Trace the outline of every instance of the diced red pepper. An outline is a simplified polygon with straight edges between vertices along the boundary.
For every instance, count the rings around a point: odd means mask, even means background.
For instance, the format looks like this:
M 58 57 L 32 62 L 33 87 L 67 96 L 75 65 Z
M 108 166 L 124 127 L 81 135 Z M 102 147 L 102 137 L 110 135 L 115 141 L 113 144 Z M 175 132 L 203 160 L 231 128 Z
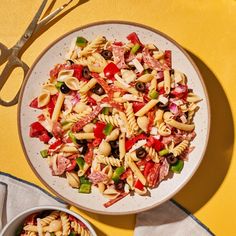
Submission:
M 144 134 L 140 134 L 126 141 L 125 145 L 126 149 L 126 151 L 129 151 L 136 142 L 142 139 L 146 139 L 148 137 Z
M 100 138 L 101 139 L 105 138 L 105 133 L 104 135 L 103 131 L 105 127 L 107 125 L 103 122 L 98 121 L 95 125 L 94 130 L 94 135 L 96 138 Z
M 151 168 L 154 166 L 154 162 L 152 161 L 148 161 L 145 165 L 143 173 L 144 177 L 147 177 L 149 173 Z
M 121 42 L 114 42 L 113 45 L 119 46 L 123 46 L 123 43 Z
M 89 144 L 88 145 L 88 152 L 85 154 L 84 159 L 87 164 L 91 165 L 92 164 L 93 156 L 93 147 L 91 143 Z
M 162 87 L 158 90 L 159 94 L 164 94 L 165 92 L 165 91 L 164 87 Z
M 58 140 L 51 144 L 49 147 L 50 150 L 53 150 L 60 146 L 62 143 L 62 142 L 59 138 Z
M 126 170 L 120 177 L 121 180 L 125 180 L 126 178 L 132 174 L 132 172 L 130 168 L 127 168 Z
M 104 69 L 104 75 L 108 78 L 115 77 L 113 76 L 121 70 L 112 62 L 110 62 Z
M 30 137 L 39 137 L 39 134 L 40 136 L 43 132 L 47 131 L 39 122 L 35 122 L 31 124 L 30 127 Z
M 101 143 L 102 139 L 100 138 L 95 138 L 93 142 L 92 143 L 94 147 L 100 146 L 98 145 Z
M 134 113 L 138 112 L 139 110 L 145 106 L 145 103 L 141 102 L 133 102 L 133 107 Z
M 77 164 L 75 159 L 73 159 L 69 162 L 71 163 L 67 166 L 66 171 L 70 171 L 74 170 Z
M 142 191 L 144 189 L 144 185 L 141 183 L 139 179 L 135 182 L 134 187 Z
M 160 151 L 161 150 L 165 147 L 163 143 L 159 140 L 151 136 L 149 137 L 148 137 L 146 146 L 147 145 L 149 147 L 153 147 L 156 151 Z
M 133 32 L 126 37 L 126 38 L 131 41 L 132 44 L 138 44 L 142 46 L 144 44 L 141 43 L 139 38 L 135 32 Z
M 43 143 L 47 144 L 51 138 L 48 133 L 49 132 L 45 131 L 40 135 L 38 136 L 40 137 L 38 137 L 40 141 L 45 142 Z
M 43 109 L 41 108 L 39 108 L 38 105 L 38 99 L 36 96 L 36 98 L 32 100 L 29 106 L 33 108 L 39 109 Z
M 82 77 L 82 73 L 83 67 L 82 65 L 75 64 L 73 64 L 70 66 L 71 67 L 69 68 L 74 70 L 73 76 L 77 78 L 79 81 Z

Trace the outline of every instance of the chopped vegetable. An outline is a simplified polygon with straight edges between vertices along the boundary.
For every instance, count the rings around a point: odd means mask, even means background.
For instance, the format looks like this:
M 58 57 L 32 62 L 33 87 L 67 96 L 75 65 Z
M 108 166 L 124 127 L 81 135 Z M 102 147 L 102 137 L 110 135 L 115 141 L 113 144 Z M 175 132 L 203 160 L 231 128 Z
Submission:
M 104 107 L 102 111 L 103 114 L 105 115 L 109 115 L 109 107 Z
M 79 47 L 85 47 L 87 44 L 87 40 L 85 38 L 81 37 L 77 37 L 76 41 L 76 45 Z
M 104 75 L 108 78 L 113 78 L 115 74 L 119 72 L 120 71 L 118 67 L 112 62 L 110 62 L 104 69 Z
M 77 158 L 76 157 L 76 162 L 80 169 L 81 171 L 83 169 L 85 162 L 83 158 L 81 157 Z
M 171 165 L 171 171 L 175 173 L 181 173 L 182 170 L 184 166 L 184 161 L 183 160 L 179 160 L 173 165 Z
M 140 44 L 136 43 L 131 49 L 131 53 L 134 54 L 139 50 L 140 46 Z
M 105 138 L 105 136 L 104 132 L 103 132 L 106 126 L 107 125 L 103 122 L 98 121 L 95 125 L 94 130 L 94 134 L 96 138 L 101 138 L 101 139 Z
M 88 178 L 84 176 L 81 176 L 80 179 L 80 183 L 83 184 L 89 184 L 90 182 Z
M 142 191 L 144 189 L 144 185 L 141 183 L 139 179 L 135 182 L 134 187 Z
M 42 157 L 43 158 L 47 158 L 48 156 L 48 150 L 46 148 L 45 150 L 41 150 L 40 153 Z
M 136 142 L 142 139 L 146 139 L 148 137 L 144 134 L 140 134 L 138 135 L 133 138 L 127 140 L 125 144 L 126 150 L 127 151 L 129 151 Z
M 170 152 L 169 151 L 168 149 L 164 149 L 160 151 L 159 150 L 159 155 L 162 156 L 166 155 Z
M 76 138 L 75 137 L 73 133 L 71 132 L 73 131 L 70 131 L 69 130 L 68 135 L 71 139 L 73 143 L 77 144 Z
M 103 131 L 103 132 L 106 136 L 110 134 L 113 129 L 113 126 L 109 123 L 107 124 L 106 125 Z
M 142 44 L 139 39 L 136 33 L 134 32 L 133 32 L 126 37 L 126 38 L 132 42 L 130 43 L 137 44 L 142 45 Z
M 61 87 L 64 83 L 60 81 L 58 81 L 55 85 L 55 86 L 59 91 Z
M 149 94 L 148 94 L 151 99 L 157 99 L 159 95 L 159 93 L 155 90 L 154 89 L 150 91 Z
M 79 193 L 84 193 L 88 194 L 91 193 L 91 183 L 85 183 L 81 184 L 79 189 Z
M 113 173 L 112 178 L 112 180 L 116 183 L 120 180 L 120 176 L 125 172 L 125 168 L 123 166 L 121 167 L 117 167 Z

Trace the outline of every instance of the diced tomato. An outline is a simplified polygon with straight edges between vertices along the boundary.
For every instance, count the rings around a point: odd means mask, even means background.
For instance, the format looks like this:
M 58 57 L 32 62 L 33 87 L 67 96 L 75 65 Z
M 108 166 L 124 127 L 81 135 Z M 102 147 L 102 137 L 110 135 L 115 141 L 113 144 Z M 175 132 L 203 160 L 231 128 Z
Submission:
M 73 64 L 70 66 L 71 67 L 69 68 L 74 70 L 73 76 L 77 78 L 79 81 L 82 77 L 82 73 L 83 67 L 82 65 L 75 64 Z
M 62 143 L 62 142 L 59 138 L 58 140 L 51 144 L 49 147 L 50 150 L 53 150 L 60 146 Z
M 139 179 L 135 182 L 134 187 L 142 191 L 144 189 L 144 185 L 141 183 Z
M 39 122 L 35 122 L 31 124 L 30 127 L 30 137 L 39 137 L 39 135 L 40 135 L 44 132 L 46 131 L 47 133 L 47 131 Z
M 49 132 L 45 131 L 40 135 L 38 136 L 39 140 L 45 143 L 46 145 L 48 143 L 51 138 L 48 133 Z
M 67 172 L 74 170 L 77 164 L 75 159 L 71 159 L 73 160 L 70 160 L 70 164 L 67 166 L 66 171 L 69 171 Z
M 94 147 L 100 146 L 98 145 L 101 143 L 102 139 L 100 138 L 95 138 L 93 142 L 92 143 Z
M 91 165 L 92 164 L 93 156 L 93 148 L 92 144 L 88 144 L 88 152 L 85 154 L 84 159 L 87 164 Z
M 145 165 L 143 173 L 144 176 L 147 177 L 149 173 L 151 168 L 154 166 L 154 162 L 152 161 L 148 161 Z
M 104 68 L 104 72 L 103 70 L 105 76 L 108 78 L 115 77 L 113 76 L 121 70 L 112 62 L 111 62 Z
M 39 108 L 38 105 L 38 99 L 36 96 L 36 98 L 32 100 L 29 106 L 33 108 L 39 109 L 43 109 L 41 108 Z
M 144 102 L 133 102 L 133 108 L 135 114 L 137 112 L 146 105 L 145 104 Z
M 98 104 L 97 103 L 91 96 L 88 96 L 88 103 L 93 106 L 94 105 Z
M 104 135 L 103 131 L 105 127 L 107 125 L 103 122 L 98 121 L 95 125 L 94 130 L 94 135 L 96 138 L 100 138 L 101 139 L 105 138 L 105 133 Z
M 170 50 L 165 50 L 164 57 L 165 61 L 169 68 L 172 68 L 172 54 Z
M 140 134 L 128 140 L 126 140 L 125 147 L 126 147 L 126 151 L 129 151 L 136 142 L 142 139 L 146 139 L 148 137 L 144 134 Z
M 130 168 L 127 168 L 125 172 L 120 176 L 120 179 L 123 180 L 127 179 L 128 176 L 132 175 L 132 172 Z
M 38 121 L 45 121 L 46 118 L 45 117 L 42 113 L 41 115 L 40 115 L 36 118 L 38 118 Z
M 139 38 L 135 32 L 133 32 L 126 37 L 126 38 L 132 42 L 130 43 L 137 44 L 138 44 L 142 46 L 144 44 L 141 43 Z

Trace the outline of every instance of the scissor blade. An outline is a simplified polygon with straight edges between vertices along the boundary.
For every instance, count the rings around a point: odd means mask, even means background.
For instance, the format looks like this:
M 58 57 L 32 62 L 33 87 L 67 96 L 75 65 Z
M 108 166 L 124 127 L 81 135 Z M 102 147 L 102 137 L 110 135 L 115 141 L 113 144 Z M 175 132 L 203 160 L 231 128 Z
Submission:
M 34 31 L 37 26 L 37 24 L 42 13 L 45 7 L 48 0 L 43 0 L 43 1 L 37 12 L 31 22 L 27 28 L 25 32 L 21 38 L 17 43 L 16 46 L 18 47 L 22 47 L 29 38 L 30 38 Z

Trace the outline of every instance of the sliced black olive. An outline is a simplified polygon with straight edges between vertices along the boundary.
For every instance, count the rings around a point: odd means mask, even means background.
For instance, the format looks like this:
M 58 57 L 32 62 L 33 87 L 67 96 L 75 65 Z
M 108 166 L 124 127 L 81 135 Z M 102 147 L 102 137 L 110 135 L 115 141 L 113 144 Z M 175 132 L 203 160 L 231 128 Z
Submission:
M 167 161 L 170 165 L 174 165 L 178 160 L 177 156 L 176 158 L 172 153 L 170 155 L 169 153 L 166 157 Z
M 103 50 L 101 53 L 101 54 L 104 58 L 104 59 L 108 60 L 112 58 L 112 52 L 108 50 Z
M 87 145 L 87 140 L 85 139 L 80 140 L 76 139 L 76 143 L 80 145 Z
M 89 66 L 84 66 L 82 70 L 82 74 L 85 79 L 90 79 L 91 78 L 90 71 L 88 67 Z
M 142 159 L 142 158 L 146 157 L 147 153 L 145 149 L 141 147 L 136 150 L 136 155 L 137 157 Z
M 117 190 L 121 190 L 119 191 L 124 190 L 124 188 L 125 184 L 123 180 L 119 180 L 117 184 L 115 184 L 116 191 Z
M 112 149 L 112 154 L 114 157 L 115 158 L 119 158 L 119 148 L 115 148 L 117 149 Z
M 64 94 L 66 94 L 70 92 L 70 88 L 67 87 L 65 83 L 63 83 L 60 88 L 60 91 Z
M 116 141 L 111 141 L 109 142 L 110 144 L 112 149 L 115 149 L 119 147 L 118 142 Z
M 145 92 L 146 86 L 145 87 L 145 83 L 141 82 L 138 82 L 135 84 L 135 88 L 139 91 L 141 92 Z
M 158 102 L 156 106 L 159 108 L 164 108 L 168 107 L 169 103 L 168 102 L 165 104 L 164 104 L 160 102 Z
M 170 70 L 170 75 L 173 75 L 175 72 L 175 70 L 173 69 Z
M 53 134 L 49 132 L 48 131 L 48 135 L 51 139 L 53 136 Z
M 97 95 L 101 95 L 105 94 L 105 90 L 103 89 L 101 85 L 98 84 L 97 83 L 93 89 L 93 92 L 97 94 Z
M 71 60 L 66 60 L 66 64 L 69 66 L 75 63 Z
M 87 153 L 88 149 L 88 148 L 87 144 L 83 144 L 82 146 L 81 144 L 82 148 L 81 154 L 84 155 Z

